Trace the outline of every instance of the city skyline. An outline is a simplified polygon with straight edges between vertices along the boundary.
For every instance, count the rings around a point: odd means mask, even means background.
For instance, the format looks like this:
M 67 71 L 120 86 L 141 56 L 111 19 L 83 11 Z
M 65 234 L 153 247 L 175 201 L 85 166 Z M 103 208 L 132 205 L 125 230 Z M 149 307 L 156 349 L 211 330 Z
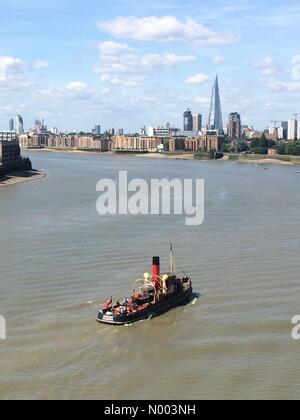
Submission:
M 189 109 L 183 113 L 183 131 L 178 127 L 169 123 L 164 124 L 157 126 L 148 126 L 147 130 L 145 125 L 140 127 L 140 135 L 148 136 L 166 137 L 178 134 L 186 135 L 189 133 L 194 133 L 194 135 L 199 135 L 209 132 L 227 136 L 234 139 L 240 139 L 243 135 L 243 130 L 255 133 L 259 138 L 259 134 L 267 133 L 272 134 L 277 133 L 279 139 L 283 139 L 292 140 L 299 139 L 300 133 L 300 120 L 297 113 L 293 114 L 293 118 L 289 118 L 288 121 L 281 120 L 273 121 L 261 131 L 255 129 L 253 126 L 242 124 L 241 115 L 237 112 L 233 112 L 229 114 L 227 123 L 224 128 L 222 124 L 217 130 L 211 124 L 203 125 L 203 118 L 202 114 L 195 114 Z M 35 120 L 28 130 L 26 131 L 22 115 L 17 115 L 15 119 L 11 118 L 8 123 L 8 130 L 0 128 L 0 132 L 9 133 L 15 132 L 18 135 L 25 133 L 30 134 L 52 134 L 56 135 L 61 134 L 80 134 L 80 133 L 100 136 L 108 134 L 113 136 L 126 134 L 123 128 L 109 128 L 102 130 L 102 126 L 98 124 L 91 129 L 85 131 L 81 129 L 72 131 L 62 130 L 54 126 L 49 129 L 44 119 L 40 120 Z M 211 110 L 218 96 L 214 98 L 216 90 L 216 82 L 213 87 L 213 97 L 210 109 L 210 116 L 209 120 L 215 120 L 215 113 Z M 216 106 L 217 112 L 222 119 L 217 120 L 223 124 L 221 108 Z M 131 132 L 127 132 L 128 135 L 138 135 L 138 129 Z
M 180 128 L 173 125 L 168 122 L 164 125 L 156 126 L 149 126 L 147 131 L 145 125 L 140 126 L 140 135 L 145 136 L 154 137 L 164 138 L 171 137 L 182 134 L 185 136 L 189 133 L 194 133 L 194 135 L 212 134 L 217 135 L 224 135 L 234 140 L 239 140 L 244 141 L 245 137 L 253 138 L 254 135 L 258 138 L 265 134 L 272 135 L 275 140 L 289 140 L 287 141 L 299 140 L 300 136 L 300 124 L 299 113 L 294 113 L 292 118 L 287 121 L 281 120 L 272 120 L 270 125 L 261 131 L 255 130 L 252 125 L 242 125 L 241 115 L 237 112 L 233 112 L 229 114 L 227 123 L 224 130 L 219 84 L 217 75 L 213 84 L 209 115 L 207 125 L 203 126 L 203 118 L 202 114 L 195 114 L 188 108 L 183 114 L 183 132 Z M 27 130 L 27 134 L 51 134 L 55 135 L 62 134 L 73 134 L 69 131 L 62 131 L 55 127 L 48 128 L 44 119 L 35 121 L 34 127 Z M 74 130 L 73 133 L 91 134 L 99 137 L 103 134 L 112 136 L 117 135 L 124 135 L 124 129 L 115 127 L 104 130 L 101 134 L 101 125 L 97 124 L 90 130 Z M 24 124 L 22 115 L 17 115 L 15 121 L 11 118 L 9 121 L 9 131 L 1 130 L 6 135 L 10 135 L 13 131 L 18 135 L 25 133 Z M 138 135 L 138 130 L 131 132 L 127 132 L 128 135 Z
M 263 130 L 271 120 L 288 120 L 294 113 L 299 111 L 300 83 L 300 53 L 297 40 L 299 30 L 296 24 L 300 15 L 300 5 L 295 1 L 273 2 L 271 9 L 265 1 L 227 2 L 216 0 L 208 4 L 191 0 L 183 4 L 178 1 L 170 0 L 166 5 L 154 1 L 149 5 L 137 3 L 132 0 L 125 2 L 118 0 L 113 4 L 103 1 L 100 7 L 96 1 L 91 0 L 83 12 L 78 0 L 70 2 L 65 0 L 44 1 L 38 10 L 32 0 L 25 3 L 18 0 L 11 2 L 3 0 L 2 11 L 8 19 L 1 25 L 0 32 L 3 42 L 0 48 L 0 128 L 5 129 L 11 116 L 21 114 L 27 122 L 33 119 L 47 119 L 49 126 L 59 126 L 62 131 L 88 130 L 99 121 L 104 127 L 121 126 L 127 131 L 134 131 L 143 124 L 147 126 L 158 125 L 170 120 L 180 128 L 182 117 L 180 110 L 189 108 L 202 115 L 204 125 L 208 119 L 211 85 L 217 72 L 220 80 L 223 115 L 238 111 L 243 115 L 243 122 Z

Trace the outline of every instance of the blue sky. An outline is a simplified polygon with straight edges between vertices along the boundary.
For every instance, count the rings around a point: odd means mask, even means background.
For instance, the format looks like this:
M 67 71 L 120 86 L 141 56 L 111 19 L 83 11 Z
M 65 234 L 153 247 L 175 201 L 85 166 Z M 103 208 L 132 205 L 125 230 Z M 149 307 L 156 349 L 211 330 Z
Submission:
M 229 1 L 173 0 L 143 2 L 136 0 L 89 0 L 84 3 L 78 0 L 43 0 L 38 3 L 34 0 L 0 0 L 2 21 L 0 27 L 0 128 L 7 129 L 9 118 L 20 112 L 28 129 L 36 118 L 45 118 L 49 126 L 57 126 L 62 130 L 89 130 L 96 124 L 101 124 L 103 128 L 122 127 L 127 131 L 137 131 L 141 125 L 158 125 L 167 123 L 182 126 L 182 113 L 188 106 L 194 113 L 202 113 L 206 122 L 208 114 L 210 92 L 215 74 L 219 74 L 224 120 L 229 112 L 240 111 L 244 122 L 261 129 L 270 124 L 270 120 L 286 120 L 295 112 L 300 112 L 300 28 L 300 3 L 293 0 L 280 1 L 252 0 Z

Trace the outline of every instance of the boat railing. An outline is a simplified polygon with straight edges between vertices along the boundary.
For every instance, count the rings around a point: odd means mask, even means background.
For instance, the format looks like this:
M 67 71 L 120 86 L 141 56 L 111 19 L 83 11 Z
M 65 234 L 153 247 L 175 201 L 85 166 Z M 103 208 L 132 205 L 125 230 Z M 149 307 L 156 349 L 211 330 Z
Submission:
M 188 290 L 191 286 L 192 281 L 190 277 L 185 277 L 182 281 L 182 286 L 184 291 Z

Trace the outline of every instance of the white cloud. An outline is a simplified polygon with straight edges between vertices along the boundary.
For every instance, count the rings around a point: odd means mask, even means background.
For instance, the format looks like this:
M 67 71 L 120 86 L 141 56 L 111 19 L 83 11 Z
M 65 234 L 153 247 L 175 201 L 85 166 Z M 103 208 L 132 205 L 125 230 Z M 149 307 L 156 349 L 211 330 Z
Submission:
M 210 103 L 210 98 L 206 97 L 198 96 L 200 97 L 196 97 L 195 100 L 195 102 L 201 104 L 205 105 Z
M 299 80 L 300 78 L 300 55 L 295 55 L 292 59 L 292 63 L 293 67 L 292 68 L 292 76 L 294 80 Z
M 210 80 L 210 77 L 204 74 L 200 73 L 191 77 L 186 80 L 186 83 L 191 84 L 201 84 L 205 83 Z
M 266 107 L 272 109 L 276 109 L 277 108 L 277 104 L 274 103 L 269 101 L 269 102 L 266 103 Z
M 173 54 L 147 54 L 141 57 L 141 66 L 143 67 L 147 67 L 149 66 L 153 68 L 160 65 L 164 67 L 175 67 L 179 64 L 184 63 L 194 62 L 196 61 L 196 57 L 192 55 L 188 55 L 184 56 Z
M 14 57 L 10 56 L 0 56 L 0 89 L 8 91 L 19 91 L 30 88 L 34 85 L 37 85 L 37 79 L 35 74 L 35 70 L 48 68 L 49 66 L 48 62 L 42 61 L 26 62 L 19 58 Z
M 289 82 L 275 81 L 277 82 L 273 82 L 269 83 L 268 87 L 272 90 L 275 91 L 285 91 L 296 92 L 300 91 L 300 82 Z
M 76 82 L 71 82 L 65 85 L 65 87 L 67 90 L 74 91 L 79 91 L 86 90 L 88 86 L 84 83 L 79 81 L 74 81 Z
M 277 74 L 277 69 L 275 68 L 264 68 L 266 69 L 262 69 L 262 75 L 265 76 L 272 76 Z
M 121 38 L 134 39 L 146 41 L 171 41 L 175 42 L 182 41 L 188 42 L 200 47 L 206 47 L 216 45 L 223 45 L 236 43 L 240 40 L 239 36 L 232 34 L 220 34 L 210 30 L 197 21 L 190 17 L 180 20 L 173 16 L 156 17 L 152 16 L 141 18 L 132 16 L 128 17 L 118 17 L 112 20 L 99 22 L 98 27 L 117 38 Z
M 94 92 L 88 85 L 83 82 L 79 81 L 75 81 L 67 84 L 61 87 L 56 87 L 50 86 L 40 90 L 36 92 L 37 97 L 41 97 L 45 98 L 46 97 L 50 99 L 59 100 L 67 99 L 70 100 L 86 100 L 91 98 Z
M 271 57 L 265 57 L 265 58 L 258 60 L 257 60 L 253 63 L 255 67 L 259 68 L 260 69 L 263 76 L 268 77 L 276 75 L 278 73 L 278 69 L 274 59 Z
M 127 54 L 130 52 L 134 52 L 135 50 L 127 45 L 125 44 L 118 43 L 111 41 L 106 41 L 108 42 L 103 42 L 99 44 L 99 49 L 102 55 L 105 56 L 114 56 L 123 54 Z
M 50 67 L 48 62 L 43 60 L 38 60 L 32 63 L 34 64 L 32 65 L 34 69 L 48 69 Z
M 254 63 L 256 67 L 264 69 L 264 68 L 268 68 L 273 67 L 275 63 L 273 58 L 271 57 L 265 57 L 265 58 L 257 60 Z
M 132 48 L 125 44 L 120 44 L 113 42 L 103 42 L 99 44 L 100 58 L 95 67 L 95 72 L 100 74 L 101 81 L 117 86 L 134 87 L 139 85 L 144 82 L 147 77 L 155 71 L 168 68 L 174 68 L 179 65 L 196 61 L 196 57 L 192 55 L 178 55 L 171 53 L 160 54 L 156 53 L 148 53 L 146 54 Z
M 136 87 L 138 86 L 143 82 L 145 78 L 142 76 L 134 76 L 128 79 L 118 77 L 118 76 L 110 74 L 102 74 L 100 78 L 102 82 L 106 82 L 114 86 L 132 87 Z
M 225 61 L 224 57 L 218 56 L 214 56 L 213 59 L 213 63 L 216 65 L 220 65 L 224 63 Z
M 25 62 L 20 59 L 8 56 L 0 56 L 0 82 L 5 82 L 12 81 L 18 79 L 23 76 L 25 69 Z

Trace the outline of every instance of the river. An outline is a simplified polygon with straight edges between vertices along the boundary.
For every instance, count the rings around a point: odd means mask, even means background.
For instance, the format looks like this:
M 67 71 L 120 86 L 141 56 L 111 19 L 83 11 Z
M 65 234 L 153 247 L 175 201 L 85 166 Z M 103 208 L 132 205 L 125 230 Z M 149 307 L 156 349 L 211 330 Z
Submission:
M 300 394 L 300 343 L 291 338 L 291 318 L 300 313 L 300 176 L 292 166 L 259 166 L 239 163 L 149 159 L 138 157 L 31 152 L 34 167 L 47 173 L 44 179 L 1 189 L 0 194 L 0 312 L 7 320 L 7 341 L 0 341 L 0 399 L 245 399 L 297 399 Z M 202 226 L 186 227 L 182 216 L 99 216 L 96 210 L 96 183 L 103 178 L 117 179 L 120 169 L 127 170 L 131 178 L 205 178 L 205 221 Z M 192 277 L 197 298 L 189 305 L 177 308 L 158 318 L 126 327 L 116 328 L 100 325 L 96 321 L 98 307 L 112 295 L 117 298 L 129 295 L 133 281 L 151 269 L 151 256 L 161 255 L 163 267 L 167 268 L 169 242 L 174 243 L 177 271 L 186 270 Z

